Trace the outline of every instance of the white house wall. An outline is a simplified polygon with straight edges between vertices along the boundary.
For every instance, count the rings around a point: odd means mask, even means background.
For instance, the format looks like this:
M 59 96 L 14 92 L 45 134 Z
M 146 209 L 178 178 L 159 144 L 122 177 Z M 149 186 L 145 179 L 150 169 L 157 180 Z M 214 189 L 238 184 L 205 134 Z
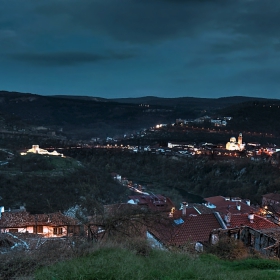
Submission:
M 53 234 L 53 227 L 43 226 L 43 233 L 37 233 L 46 237 L 59 237 L 67 235 L 67 228 L 65 227 L 60 227 L 58 228 L 62 228 L 62 234 L 56 235 Z M 29 226 L 31 227 L 14 228 L 10 228 L 2 229 L 0 231 L 2 233 L 6 233 L 11 231 L 9 230 L 17 229 L 18 231 L 18 233 L 36 233 L 32 230 L 34 229 L 33 226 Z

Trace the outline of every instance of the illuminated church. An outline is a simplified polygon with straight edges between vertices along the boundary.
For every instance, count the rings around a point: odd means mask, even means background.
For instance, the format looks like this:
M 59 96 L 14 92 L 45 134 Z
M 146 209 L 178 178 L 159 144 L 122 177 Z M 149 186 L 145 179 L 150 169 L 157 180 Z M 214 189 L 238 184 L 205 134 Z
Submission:
M 227 142 L 226 147 L 226 149 L 232 151 L 236 150 L 240 151 L 244 150 L 245 146 L 245 144 L 243 144 L 242 139 L 242 133 L 240 133 L 238 137 L 238 141 L 237 142 L 235 137 L 231 137 L 229 142 Z

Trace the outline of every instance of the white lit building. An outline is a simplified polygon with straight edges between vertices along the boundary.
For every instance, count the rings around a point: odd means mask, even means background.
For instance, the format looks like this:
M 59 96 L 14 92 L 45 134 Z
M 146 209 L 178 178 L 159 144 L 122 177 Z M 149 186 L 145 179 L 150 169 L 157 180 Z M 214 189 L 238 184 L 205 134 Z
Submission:
M 241 151 L 245 149 L 245 145 L 242 141 L 242 133 L 240 133 L 238 137 L 238 141 L 237 142 L 235 137 L 231 137 L 229 142 L 227 142 L 226 147 L 227 150 L 234 151 Z

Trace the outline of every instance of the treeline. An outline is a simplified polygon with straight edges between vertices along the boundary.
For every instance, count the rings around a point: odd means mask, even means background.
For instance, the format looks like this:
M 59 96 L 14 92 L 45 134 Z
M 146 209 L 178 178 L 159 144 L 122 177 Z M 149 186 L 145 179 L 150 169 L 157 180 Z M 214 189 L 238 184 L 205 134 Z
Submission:
M 0 195 L 2 199 L 0 204 L 5 206 L 6 209 L 11 208 L 18 208 L 21 206 L 25 206 L 27 210 L 33 213 L 46 213 L 58 211 L 63 211 L 76 205 L 79 205 L 91 211 L 99 205 L 114 203 L 122 201 L 127 197 L 126 188 L 116 183 L 105 169 L 92 165 L 82 165 L 72 164 L 68 159 L 56 158 L 51 158 L 38 155 L 33 155 L 24 159 L 18 158 L 9 166 L 2 168 L 0 175 L 0 182 L 1 186 Z M 59 160 L 63 161 L 63 165 Z
M 234 105 L 220 111 L 220 114 L 224 116 L 230 116 L 234 118 L 228 122 L 228 129 L 235 129 L 237 128 L 241 131 L 252 131 L 272 134 L 279 137 L 280 126 L 279 122 L 280 114 L 280 101 L 270 101 L 262 102 L 260 101 L 248 102 L 241 104 Z
M 204 157 L 182 158 L 171 156 L 164 156 L 146 153 L 140 153 L 134 154 L 124 151 L 93 149 L 77 150 L 69 151 L 72 156 L 85 161 L 91 166 L 97 167 L 101 170 L 104 169 L 107 173 L 116 172 L 136 182 L 145 182 L 148 188 L 147 191 L 152 190 L 178 195 L 175 190 L 182 190 L 181 194 L 188 192 L 196 194 L 205 197 L 217 195 L 230 196 L 238 196 L 251 199 L 253 203 L 260 203 L 262 195 L 269 192 L 280 191 L 280 169 L 266 162 L 254 162 L 246 158 L 239 158 L 232 160 L 219 161 Z
M 219 195 L 228 196 L 238 196 L 251 199 L 252 203 L 260 203 L 262 194 L 280 191 L 280 169 L 267 162 L 253 162 L 246 158 L 238 158 L 234 160 L 219 161 L 204 157 L 181 158 L 174 156 L 157 155 L 148 153 L 132 153 L 115 149 L 70 149 L 61 152 L 76 159 L 73 163 L 69 159 L 57 158 L 39 157 L 21 158 L 15 158 L 12 165 L 1 168 L 0 179 L 1 188 L 0 192 L 1 204 L 7 208 L 17 208 L 23 204 L 32 213 L 63 211 L 77 205 L 86 209 L 87 214 L 92 215 L 101 205 L 122 202 L 126 202 L 130 191 L 125 187 L 112 180 L 111 172 L 115 172 L 129 179 L 146 187 L 147 192 L 161 193 L 168 196 L 175 202 L 176 206 L 184 200 L 193 203 L 187 193 L 195 194 L 204 197 Z

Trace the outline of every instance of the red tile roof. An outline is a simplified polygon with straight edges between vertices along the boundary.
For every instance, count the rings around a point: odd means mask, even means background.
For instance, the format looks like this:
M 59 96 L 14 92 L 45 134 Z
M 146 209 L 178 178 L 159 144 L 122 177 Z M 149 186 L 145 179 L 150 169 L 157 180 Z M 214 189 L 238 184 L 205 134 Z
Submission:
M 257 230 L 273 228 L 279 228 L 279 226 L 268 220 L 262 217 L 255 214 L 254 217 L 253 222 L 250 222 L 250 221 L 247 214 L 242 214 L 238 215 L 231 215 L 231 220 L 228 226 L 226 227 L 231 228 L 243 226 L 248 226 Z
M 78 224 L 77 220 L 70 217 L 64 215 L 60 212 L 53 213 L 49 214 L 29 214 L 31 213 L 24 211 L 20 211 L 22 212 L 5 212 L 1 213 L 0 222 L 0 228 L 14 228 L 39 225 L 61 226 L 68 225 L 76 225 Z
M 151 210 L 158 211 L 170 211 L 173 206 L 174 208 L 174 205 L 172 201 L 169 198 L 159 194 L 153 195 L 148 195 L 141 194 L 137 195 L 129 196 L 129 199 L 134 201 L 136 204 L 145 206 L 146 207 Z
M 162 221 L 162 223 L 157 224 L 152 228 L 149 229 L 149 232 L 157 239 L 162 243 L 166 245 L 172 245 L 177 246 L 182 245 L 190 241 L 192 242 L 197 241 L 204 242 L 208 242 L 210 233 L 214 229 L 222 228 L 219 223 L 214 214 L 200 214 L 196 215 L 192 215 L 181 219 L 185 222 L 175 226 L 174 220 L 177 220 L 173 218 L 166 220 Z
M 195 203 L 191 204 L 193 203 L 190 204 L 189 202 L 189 207 L 193 207 L 197 212 L 197 213 L 202 214 L 210 214 L 214 212 L 218 212 L 214 209 L 209 208 L 202 204 Z
M 199 215 L 199 213 L 192 207 L 187 207 L 186 210 L 186 217 L 194 215 Z M 173 214 L 173 218 L 175 219 L 179 219 L 178 218 L 182 217 L 182 210 L 175 210 Z
M 229 212 L 232 214 L 248 214 L 254 212 L 254 214 L 257 210 L 253 207 L 248 205 L 242 201 L 231 201 L 234 200 L 242 200 L 239 198 L 231 198 L 226 198 L 222 196 L 216 196 L 212 197 L 204 198 L 205 201 L 212 204 L 216 206 L 216 208 L 212 208 L 216 211 L 223 215 L 227 214 Z M 238 204 L 240 207 L 240 211 L 237 207 Z
M 274 200 L 275 201 L 279 201 L 280 203 L 280 194 L 278 193 L 268 193 L 270 194 L 266 194 L 261 197 L 263 197 L 267 199 Z

